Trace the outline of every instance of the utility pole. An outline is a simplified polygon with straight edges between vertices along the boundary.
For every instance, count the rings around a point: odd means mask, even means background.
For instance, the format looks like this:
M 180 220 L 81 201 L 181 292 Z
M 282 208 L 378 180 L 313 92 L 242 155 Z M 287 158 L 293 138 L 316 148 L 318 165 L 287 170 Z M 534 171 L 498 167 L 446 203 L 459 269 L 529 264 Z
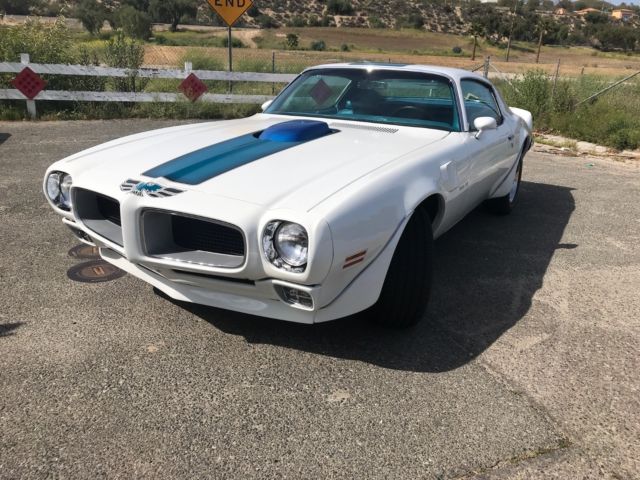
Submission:
M 538 45 L 537 52 L 536 60 L 536 64 L 539 63 L 540 54 L 541 50 L 542 43 L 544 31 L 544 26 L 541 26 L 540 29 Z

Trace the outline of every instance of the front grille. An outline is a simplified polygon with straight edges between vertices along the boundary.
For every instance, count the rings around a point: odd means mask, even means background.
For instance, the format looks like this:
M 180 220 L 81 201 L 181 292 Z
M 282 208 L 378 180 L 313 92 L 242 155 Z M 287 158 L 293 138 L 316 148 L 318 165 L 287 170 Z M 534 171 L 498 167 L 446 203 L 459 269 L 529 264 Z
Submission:
M 118 202 L 112 198 L 97 194 L 96 195 L 96 200 L 97 208 L 100 214 L 107 220 L 121 227 L 120 206 Z
M 214 220 L 177 214 L 160 210 L 150 209 L 145 211 L 142 216 L 142 235 L 146 255 L 153 257 L 176 261 L 187 264 L 225 268 L 236 268 L 241 266 L 245 259 L 245 243 L 243 234 L 237 227 Z
M 174 241 L 178 246 L 188 250 L 197 250 L 228 255 L 244 256 L 244 242 L 242 234 L 234 228 L 225 225 L 183 216 L 172 215 L 172 230 Z
M 120 210 L 120 205 L 118 201 L 112 198 L 93 191 L 87 190 L 80 188 L 73 188 L 72 191 L 74 214 L 87 228 L 104 238 L 122 247 L 123 243 Z

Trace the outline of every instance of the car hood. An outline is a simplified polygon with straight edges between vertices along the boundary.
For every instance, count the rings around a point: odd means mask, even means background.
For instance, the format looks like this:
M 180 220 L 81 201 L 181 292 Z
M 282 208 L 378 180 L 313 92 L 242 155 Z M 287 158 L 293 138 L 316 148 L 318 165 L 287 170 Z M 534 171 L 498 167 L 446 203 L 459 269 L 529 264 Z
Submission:
M 388 126 L 358 122 L 348 122 L 325 120 L 334 133 L 300 143 L 274 153 L 270 153 L 195 183 L 184 183 L 177 179 L 170 180 L 156 174 L 163 171 L 158 168 L 176 159 L 187 157 L 196 151 L 254 133 L 295 118 L 276 115 L 259 114 L 246 119 L 186 125 L 142 133 L 123 138 L 85 150 L 64 160 L 70 173 L 86 187 L 110 184 L 111 189 L 127 180 L 152 181 L 162 185 L 236 199 L 258 205 L 280 208 L 310 209 L 329 196 L 377 168 L 446 137 L 449 132 L 421 128 Z

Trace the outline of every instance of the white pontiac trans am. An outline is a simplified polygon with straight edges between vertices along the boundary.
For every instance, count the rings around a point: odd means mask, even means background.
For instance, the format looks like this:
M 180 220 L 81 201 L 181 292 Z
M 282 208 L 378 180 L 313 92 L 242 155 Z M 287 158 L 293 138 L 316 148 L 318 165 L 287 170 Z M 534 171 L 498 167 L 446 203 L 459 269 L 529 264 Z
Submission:
M 390 326 L 408 326 L 421 319 L 428 303 L 432 273 L 433 241 L 483 201 L 498 214 L 509 213 L 517 200 L 524 156 L 532 144 L 532 114 L 507 106 L 495 88 L 484 78 L 468 71 L 430 66 L 358 63 L 319 66 L 305 70 L 259 113 L 250 118 L 179 126 L 132 135 L 85 150 L 52 164 L 44 177 L 44 192 L 51 206 L 82 242 L 97 246 L 103 259 L 158 288 L 173 299 L 306 324 L 328 321 L 366 310 L 373 320 Z

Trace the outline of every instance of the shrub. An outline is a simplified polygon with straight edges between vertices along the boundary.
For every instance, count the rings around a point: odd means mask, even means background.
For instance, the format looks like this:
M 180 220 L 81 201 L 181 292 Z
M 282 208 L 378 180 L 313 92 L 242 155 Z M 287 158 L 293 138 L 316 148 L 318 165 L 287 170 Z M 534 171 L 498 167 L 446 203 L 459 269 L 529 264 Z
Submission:
M 327 12 L 334 15 L 352 15 L 354 11 L 352 4 L 349 0 L 328 0 L 327 5 Z
M 324 15 L 321 20 L 320 22 L 322 27 L 332 27 L 336 26 L 335 20 L 333 16 L 328 15 Z
M 125 5 L 116 11 L 114 18 L 116 28 L 120 28 L 127 36 L 144 40 L 150 39 L 152 23 L 149 15 L 134 8 L 128 5 Z
M 308 19 L 308 26 L 313 27 L 317 27 L 321 26 L 321 20 L 316 16 L 318 15 L 310 15 Z
M 422 29 L 424 25 L 424 20 L 421 15 L 416 13 L 412 13 L 402 21 L 401 26 L 409 28 Z
M 508 104 L 528 110 L 532 113 L 535 119 L 539 118 L 543 113 L 547 111 L 548 101 L 551 95 L 551 84 L 545 72 L 541 70 L 532 70 L 525 73 L 523 77 L 514 81 L 512 86 L 508 84 L 504 85 L 503 90 Z
M 232 36 L 231 42 L 231 46 L 234 48 L 246 48 L 246 46 L 242 41 L 242 40 L 236 37 Z M 222 38 L 221 43 L 223 47 L 227 48 L 229 45 L 229 41 L 228 36 L 226 36 Z
M 304 27 L 308 24 L 304 17 L 298 15 L 294 15 L 288 23 L 287 21 L 287 26 L 292 27 Z
M 71 35 L 65 23 L 64 18 L 60 17 L 52 25 L 46 24 L 37 19 L 28 19 L 24 24 L 16 26 L 0 29 L 0 59 L 13 62 L 19 61 L 19 54 L 28 53 L 33 63 L 73 63 L 74 58 Z
M 118 31 L 115 37 L 111 38 L 107 43 L 105 49 L 105 60 L 108 65 L 112 67 L 131 69 L 135 71 L 141 67 L 144 59 L 144 47 L 133 39 L 127 38 L 122 31 Z M 143 91 L 149 79 L 142 79 L 138 78 L 135 72 L 124 78 L 114 78 L 114 83 L 117 91 Z
M 341 51 L 346 52 L 350 51 L 350 48 L 348 44 L 343 43 L 340 48 Z
M 276 20 L 270 16 L 265 14 L 260 14 L 256 19 L 257 22 L 260 28 L 267 29 L 274 28 L 278 28 L 278 24 Z
M 452 49 L 452 52 L 455 54 L 461 54 L 462 52 L 462 48 L 458 46 L 454 46 Z
M 376 28 L 380 29 L 382 28 L 386 28 L 386 25 L 384 21 L 377 17 L 373 16 L 374 17 L 369 17 L 369 24 L 371 28 Z
M 299 38 L 298 34 L 290 33 L 286 35 L 286 43 L 288 48 L 293 49 L 297 49 L 299 45 Z
M 311 42 L 310 46 L 311 50 L 318 51 L 322 51 L 326 50 L 326 45 L 324 41 L 322 40 L 317 40 L 319 41 L 315 41 Z
M 207 70 L 220 71 L 225 70 L 225 63 L 220 59 L 212 56 L 203 49 L 189 49 L 182 58 L 178 66 L 182 68 L 186 62 L 192 62 L 192 68 L 196 70 Z

